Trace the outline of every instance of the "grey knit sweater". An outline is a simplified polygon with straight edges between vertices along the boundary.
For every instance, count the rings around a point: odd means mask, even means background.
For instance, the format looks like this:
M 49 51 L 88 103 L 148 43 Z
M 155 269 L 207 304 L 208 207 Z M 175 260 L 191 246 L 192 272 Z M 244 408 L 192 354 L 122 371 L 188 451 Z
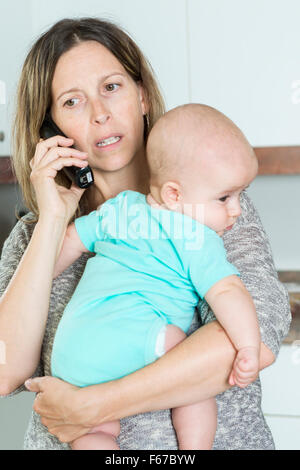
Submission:
M 223 238 L 229 261 L 235 265 L 241 274 L 241 278 L 251 294 L 255 303 L 261 330 L 262 341 L 277 355 L 283 338 L 288 334 L 291 318 L 287 291 L 278 280 L 268 240 L 257 213 L 245 191 L 241 197 L 242 214 L 233 229 L 225 234 Z M 234 387 L 216 397 L 218 409 L 218 425 L 213 449 L 274 449 L 272 436 L 261 411 L 261 388 L 259 379 L 244 389 Z M 172 450 L 177 449 L 176 437 L 173 429 L 169 409 L 132 416 L 121 420 L 121 432 L 118 440 L 121 449 L 127 450 L 140 449 Z M 55 332 L 62 314 L 82 274 L 90 254 L 85 254 L 53 281 L 48 318 L 42 347 L 40 363 L 34 376 L 51 375 L 50 360 Z M 0 296 L 4 292 L 30 240 L 34 226 L 25 224 L 22 220 L 28 219 L 29 213 L 17 223 L 4 245 L 0 265 Z M 69 450 L 68 444 L 62 443 L 56 438 L 41 424 L 39 416 L 33 411 L 25 434 L 24 449 L 33 450 L 39 449 L 50 450 Z M 204 300 L 199 304 L 189 334 L 203 324 L 216 319 Z M 26 387 L 22 386 L 8 396 L 24 391 Z

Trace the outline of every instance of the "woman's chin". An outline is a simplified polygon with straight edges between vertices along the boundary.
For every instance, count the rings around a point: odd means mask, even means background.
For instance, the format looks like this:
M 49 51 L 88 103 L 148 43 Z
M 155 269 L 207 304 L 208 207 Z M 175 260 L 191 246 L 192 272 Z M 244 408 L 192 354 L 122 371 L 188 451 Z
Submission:
M 102 162 L 92 166 L 93 171 L 108 172 L 113 172 L 120 171 L 129 165 L 130 161 L 131 160 L 117 159 L 110 159 L 110 160 L 106 162 Z

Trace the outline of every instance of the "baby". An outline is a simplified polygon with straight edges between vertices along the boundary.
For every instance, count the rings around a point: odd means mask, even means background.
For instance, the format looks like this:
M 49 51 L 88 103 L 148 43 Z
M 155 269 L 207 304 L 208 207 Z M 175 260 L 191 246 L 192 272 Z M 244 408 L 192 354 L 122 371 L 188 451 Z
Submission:
M 86 251 L 97 254 L 88 260 L 84 273 L 62 317 L 55 336 L 51 363 L 53 375 L 81 387 L 120 378 L 154 361 L 185 338 L 199 300 L 205 298 L 238 352 L 228 382 L 243 388 L 257 378 L 259 369 L 260 335 L 255 308 L 251 297 L 240 279 L 237 269 L 227 261 L 222 238 L 225 231 L 232 229 L 241 212 L 239 199 L 242 192 L 256 176 L 258 165 L 253 150 L 240 130 L 223 114 L 208 106 L 197 104 L 188 104 L 171 110 L 159 119 L 151 131 L 147 144 L 147 155 L 150 172 L 150 192 L 148 196 L 132 191 L 124 191 L 106 202 L 96 210 L 69 225 L 55 269 L 54 278 Z M 211 398 L 204 401 L 172 410 L 172 419 L 180 449 L 211 449 L 216 431 L 217 415 L 215 399 Z M 71 443 L 72 449 L 119 449 L 116 440 L 120 430 L 118 421 L 100 425 Z

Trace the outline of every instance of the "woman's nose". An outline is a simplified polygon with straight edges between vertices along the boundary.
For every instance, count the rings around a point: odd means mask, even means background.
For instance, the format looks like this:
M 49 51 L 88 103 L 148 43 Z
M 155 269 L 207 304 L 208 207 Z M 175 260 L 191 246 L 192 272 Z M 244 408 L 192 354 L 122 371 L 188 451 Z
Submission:
M 108 107 L 100 100 L 98 100 L 92 104 L 92 122 L 94 123 L 103 125 L 104 124 L 109 120 L 111 116 Z

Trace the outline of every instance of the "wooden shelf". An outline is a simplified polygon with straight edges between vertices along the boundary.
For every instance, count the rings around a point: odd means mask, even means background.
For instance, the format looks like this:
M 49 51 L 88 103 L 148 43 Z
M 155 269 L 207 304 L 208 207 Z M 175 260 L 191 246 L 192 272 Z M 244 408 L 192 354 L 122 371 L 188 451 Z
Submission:
M 300 271 L 279 271 L 278 274 L 280 281 L 285 284 L 289 292 L 289 297 L 292 316 L 292 320 L 290 330 L 287 336 L 282 343 L 287 344 L 292 344 L 296 341 L 300 341 Z
M 5 184 L 16 183 L 16 179 L 14 175 L 12 170 L 11 165 L 10 157 L 0 157 L 0 184 Z
M 259 175 L 300 174 L 300 146 L 284 146 L 280 147 L 254 147 L 259 163 Z M 0 157 L 0 184 L 17 183 L 11 168 L 10 157 Z
M 278 271 L 278 275 L 281 282 L 286 283 L 292 283 L 299 284 L 299 294 L 300 292 L 300 271 Z
M 262 175 L 289 174 L 300 174 L 300 146 L 285 146 L 281 147 L 258 147 L 254 148 L 257 157 L 259 162 L 259 174 Z

